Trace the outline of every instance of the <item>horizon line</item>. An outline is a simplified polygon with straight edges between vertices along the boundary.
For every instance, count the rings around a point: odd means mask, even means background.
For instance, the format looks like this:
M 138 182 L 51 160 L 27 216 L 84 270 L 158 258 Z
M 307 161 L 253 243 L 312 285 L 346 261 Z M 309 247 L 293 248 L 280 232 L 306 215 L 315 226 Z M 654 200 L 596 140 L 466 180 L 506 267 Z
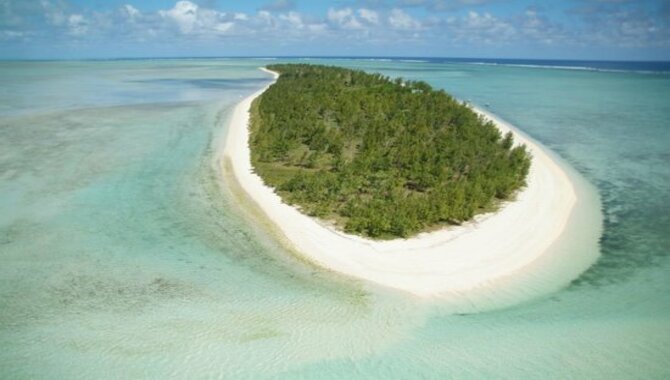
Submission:
M 213 56 L 201 55 L 203 56 L 127 56 L 90 58 L 0 58 L 0 62 L 39 62 L 60 61 L 64 62 L 71 61 L 107 61 L 140 60 L 167 60 L 190 59 L 292 59 L 296 58 L 315 59 L 421 59 L 446 59 L 469 60 L 510 60 L 545 61 L 580 62 L 614 62 L 637 63 L 670 63 L 670 60 L 633 60 L 611 59 L 580 59 L 558 58 L 525 58 L 519 57 L 511 58 L 489 57 L 436 56 L 403 56 L 391 55 L 387 56 L 345 55 L 247 55 Z

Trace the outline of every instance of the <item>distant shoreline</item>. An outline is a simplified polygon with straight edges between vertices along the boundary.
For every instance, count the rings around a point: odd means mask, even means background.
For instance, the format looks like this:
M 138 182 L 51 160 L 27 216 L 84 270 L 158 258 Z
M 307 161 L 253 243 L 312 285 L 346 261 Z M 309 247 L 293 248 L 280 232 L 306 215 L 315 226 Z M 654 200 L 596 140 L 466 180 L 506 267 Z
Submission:
M 445 297 L 492 285 L 495 281 L 523 272 L 524 268 L 538 259 L 557 242 L 565 230 L 578 202 L 578 193 L 568 174 L 542 148 L 507 124 L 484 111 L 473 107 L 475 111 L 492 120 L 502 132 L 512 131 L 515 141 L 526 145 L 533 157 L 526 188 L 519 192 L 515 201 L 505 203 L 497 212 L 477 216 L 473 222 L 419 235 L 413 238 L 378 241 L 347 234 L 301 213 L 295 208 L 282 202 L 280 197 L 253 172 L 248 141 L 249 110 L 253 100 L 267 89 L 269 85 L 239 103 L 233 112 L 225 142 L 219 147 L 218 158 L 219 168 L 235 180 L 246 197 L 254 204 L 280 236 L 283 243 L 307 260 L 330 270 L 423 297 Z M 278 74 L 262 68 L 276 79 Z
M 293 55 L 291 56 L 164 56 L 154 57 L 150 56 L 86 57 L 76 58 L 42 57 L 10 57 L 0 58 L 0 63 L 51 62 L 92 62 L 137 61 L 198 60 L 281 60 L 285 59 L 294 60 L 346 60 L 379 61 L 396 61 L 422 63 L 478 64 L 526 68 L 541 68 L 561 70 L 580 70 L 614 72 L 621 72 L 665 74 L 670 73 L 670 60 L 596 60 L 574 59 L 544 59 L 510 58 L 464 57 L 434 56 L 365 56 L 361 55 L 353 56 L 305 56 Z

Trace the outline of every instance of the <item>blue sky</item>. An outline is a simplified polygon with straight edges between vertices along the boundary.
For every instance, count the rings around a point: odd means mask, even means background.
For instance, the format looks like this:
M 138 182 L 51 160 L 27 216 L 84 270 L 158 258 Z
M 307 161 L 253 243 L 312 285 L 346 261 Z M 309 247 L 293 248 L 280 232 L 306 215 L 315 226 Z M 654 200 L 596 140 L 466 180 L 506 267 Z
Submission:
M 280 56 L 300 55 L 321 56 L 414 56 L 630 60 L 670 60 L 670 0 L 576 0 L 556 1 L 510 0 L 351 0 L 329 1 L 285 0 L 180 0 L 0 0 L 0 58 L 94 58 L 188 56 Z

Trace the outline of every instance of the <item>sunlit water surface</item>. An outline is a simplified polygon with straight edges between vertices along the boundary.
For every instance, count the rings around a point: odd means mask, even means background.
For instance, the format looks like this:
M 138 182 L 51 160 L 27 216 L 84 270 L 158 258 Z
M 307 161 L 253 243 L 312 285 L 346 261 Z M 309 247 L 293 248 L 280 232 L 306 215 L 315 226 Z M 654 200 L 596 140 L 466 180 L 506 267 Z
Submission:
M 597 188 L 603 203 L 605 222 L 599 262 L 562 290 L 506 308 L 478 313 L 456 313 L 438 302 L 422 301 L 330 274 L 293 258 L 262 230 L 247 221 L 224 190 L 212 164 L 217 139 L 222 138 L 232 106 L 270 80 L 256 68 L 270 61 L 213 59 L 88 62 L 0 62 L 0 352 L 0 378 L 136 378 L 140 377 L 223 378 L 665 378 L 670 377 L 670 149 L 670 74 L 607 72 L 421 62 L 343 60 L 315 60 L 424 81 L 488 108 L 559 154 Z

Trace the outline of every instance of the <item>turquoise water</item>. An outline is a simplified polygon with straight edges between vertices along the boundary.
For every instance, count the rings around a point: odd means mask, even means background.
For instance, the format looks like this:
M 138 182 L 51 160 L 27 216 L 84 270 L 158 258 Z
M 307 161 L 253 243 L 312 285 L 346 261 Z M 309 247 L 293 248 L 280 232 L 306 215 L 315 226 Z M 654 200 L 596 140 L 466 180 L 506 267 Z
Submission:
M 261 229 L 247 223 L 222 188 L 212 163 L 214 146 L 224 133 L 227 119 L 234 104 L 269 81 L 257 68 L 268 60 L 209 60 L 0 63 L 0 348 L 0 378 L 442 378 L 670 378 L 670 207 L 670 101 L 670 75 L 396 61 L 316 60 L 423 80 L 488 108 L 558 153 L 597 187 L 603 202 L 605 221 L 599 262 L 563 290 L 504 309 L 459 315 L 437 303 L 413 299 L 330 274 L 293 259 Z

